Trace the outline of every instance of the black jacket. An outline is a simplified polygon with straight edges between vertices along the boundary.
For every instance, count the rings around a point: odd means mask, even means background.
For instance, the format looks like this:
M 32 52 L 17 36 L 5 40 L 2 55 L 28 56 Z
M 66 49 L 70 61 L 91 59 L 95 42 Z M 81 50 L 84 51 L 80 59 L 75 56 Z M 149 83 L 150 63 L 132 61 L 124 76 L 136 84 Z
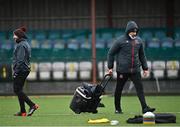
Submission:
M 28 43 L 27 39 L 21 39 L 20 38 L 19 43 L 16 43 L 15 48 L 13 54 L 13 68 L 14 74 L 18 74 L 22 72 L 25 72 L 30 71 L 30 61 L 31 53 L 31 49 Z
M 145 55 L 143 46 L 143 42 L 140 37 L 137 36 L 136 39 L 131 39 L 128 35 L 129 31 L 133 29 L 137 29 L 138 31 L 138 27 L 137 24 L 133 21 L 131 21 L 127 23 L 125 34 L 123 35 L 113 42 L 113 44 L 108 53 L 107 59 L 108 63 L 108 68 L 111 69 L 113 68 L 114 59 L 116 58 L 116 62 L 117 66 L 116 71 L 122 73 L 133 73 L 140 72 L 140 66 L 142 65 L 143 70 L 147 70 L 148 69 L 147 62 Z

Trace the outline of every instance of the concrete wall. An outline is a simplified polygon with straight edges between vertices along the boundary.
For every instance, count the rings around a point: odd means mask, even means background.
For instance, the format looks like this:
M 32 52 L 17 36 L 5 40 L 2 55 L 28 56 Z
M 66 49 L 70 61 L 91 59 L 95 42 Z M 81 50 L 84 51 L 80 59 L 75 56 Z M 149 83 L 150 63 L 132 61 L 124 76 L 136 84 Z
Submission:
M 33 94 L 37 95 L 41 94 L 44 95 L 49 94 L 47 95 L 56 94 L 73 94 L 76 88 L 81 85 L 82 82 L 75 82 L 71 81 L 73 82 L 28 82 L 25 84 L 24 91 L 29 94 Z M 153 94 L 157 95 L 162 94 L 180 94 L 180 80 L 160 80 L 159 83 L 159 91 L 155 80 L 153 81 L 147 80 L 149 81 L 143 81 L 145 94 Z M 0 83 L 0 95 L 13 95 L 13 86 L 12 82 L 8 82 L 4 83 Z M 135 89 L 133 85 L 131 87 L 129 82 L 128 81 L 124 88 L 123 93 L 129 95 L 129 94 L 133 94 L 135 93 Z M 106 88 L 105 91 L 106 94 L 113 94 L 115 87 L 115 81 L 113 81 L 109 83 Z

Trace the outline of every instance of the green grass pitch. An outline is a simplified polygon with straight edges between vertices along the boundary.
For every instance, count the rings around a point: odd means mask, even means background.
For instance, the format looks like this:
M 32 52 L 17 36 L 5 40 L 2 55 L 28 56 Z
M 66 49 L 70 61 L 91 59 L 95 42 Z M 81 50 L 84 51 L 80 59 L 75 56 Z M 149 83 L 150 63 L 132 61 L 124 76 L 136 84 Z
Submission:
M 98 113 L 96 114 L 87 113 L 75 114 L 69 109 L 69 104 L 72 98 L 72 96 L 31 96 L 31 97 L 36 103 L 40 105 L 40 109 L 35 112 L 32 117 L 21 117 L 13 116 L 13 114 L 17 112 L 19 109 L 18 103 L 16 97 L 0 97 L 0 126 L 110 126 L 110 124 L 109 123 L 103 124 L 89 124 L 87 123 L 88 119 L 107 118 L 110 120 L 116 120 L 120 121 L 118 126 L 146 126 L 142 124 L 127 124 L 126 121 L 129 117 L 134 117 L 134 115 L 139 115 L 141 114 L 141 110 L 139 102 L 137 97 L 135 96 L 123 96 L 122 99 L 122 107 L 124 114 L 114 114 L 114 108 L 113 99 L 115 98 L 108 96 L 104 96 L 101 101 L 104 105 L 105 103 L 105 108 L 98 108 Z M 156 107 L 156 112 L 162 113 L 167 112 L 175 114 L 177 117 L 177 123 L 175 124 L 156 124 L 156 126 L 180 126 L 180 96 L 146 96 L 146 99 L 149 105 L 153 107 Z M 28 109 L 28 106 L 25 107 Z

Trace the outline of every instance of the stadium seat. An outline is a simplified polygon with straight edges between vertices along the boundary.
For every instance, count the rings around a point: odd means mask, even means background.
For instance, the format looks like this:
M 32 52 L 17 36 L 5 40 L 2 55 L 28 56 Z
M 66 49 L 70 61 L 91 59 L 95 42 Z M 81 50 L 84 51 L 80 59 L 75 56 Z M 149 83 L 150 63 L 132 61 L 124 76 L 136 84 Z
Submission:
M 51 49 L 53 45 L 52 44 L 50 40 L 45 40 L 40 43 L 40 48 L 43 49 Z
M 75 37 L 78 43 L 81 44 L 85 42 L 86 41 L 86 37 L 84 35 L 80 35 Z
M 0 81 L 10 81 L 12 78 L 12 71 L 11 64 L 5 63 L 0 63 Z M 1 60 L 1 62 L 2 62 L 2 61 Z
M 158 31 L 155 31 L 155 38 L 159 38 L 157 39 L 161 40 L 166 37 L 166 35 L 165 31 L 160 31 L 162 30 Z
M 150 48 L 159 48 L 160 46 L 160 40 L 156 38 L 152 38 L 152 39 L 148 41 L 147 46 Z
M 180 48 L 180 39 L 176 39 L 174 43 L 174 45 L 176 48 Z
M 43 31 L 36 31 L 35 34 L 35 39 L 39 41 L 42 41 L 46 39 L 46 33 Z
M 112 33 L 108 32 L 110 33 L 102 33 L 102 35 L 101 35 L 103 39 L 107 40 L 112 39 Z
M 148 41 L 152 39 L 153 37 L 153 36 L 152 32 L 148 31 L 144 31 L 141 36 L 144 41 Z
M 53 80 L 64 80 L 65 78 L 64 77 L 65 67 L 65 63 L 63 62 L 54 62 L 52 65 L 52 71 L 53 69 L 52 77 L 53 75 Z
M 174 79 L 174 78 L 178 78 L 179 65 L 179 61 L 167 61 L 166 65 L 167 73 L 167 78 Z
M 78 73 L 79 67 L 78 62 L 67 62 L 65 66 L 66 68 L 66 79 L 69 80 L 77 80 L 78 78 Z
M 75 39 L 70 39 L 68 40 L 67 41 L 67 47 L 68 49 L 77 50 L 79 49 L 79 44 L 77 40 Z
M 32 39 L 30 44 L 31 48 L 38 49 L 40 48 L 40 44 L 37 40 L 33 39 Z
M 60 34 L 62 34 L 62 39 L 66 41 L 72 38 L 74 32 L 70 30 L 71 31 L 62 31 L 64 32 Z
M 91 78 L 92 64 L 90 61 L 83 61 L 79 63 L 80 77 L 81 80 L 90 80 Z
M 31 41 L 33 38 L 34 40 L 33 32 L 32 31 L 28 31 L 27 34 L 28 39 Z
M 108 32 L 110 33 L 102 33 L 102 37 L 101 37 L 104 41 L 106 43 L 110 43 L 112 40 L 112 33 Z
M 39 63 L 39 67 L 38 65 L 39 71 L 39 76 L 40 80 L 50 80 L 51 78 L 51 74 L 52 66 L 50 62 L 43 62 Z
M 101 38 L 97 38 L 96 41 L 96 49 L 104 49 L 105 47 L 105 40 L 104 40 Z
M 52 41 L 60 39 L 60 33 L 57 31 L 49 31 L 49 34 L 48 39 L 50 40 L 54 40 Z
M 80 48 L 83 49 L 91 49 L 91 43 L 87 41 L 85 42 L 81 44 L 80 43 Z
M 31 63 L 31 71 L 27 78 L 27 80 L 32 81 L 34 81 L 38 79 L 37 72 L 38 74 L 38 64 L 36 63 Z
M 60 40 L 56 40 L 53 44 L 53 48 L 56 49 L 65 49 L 65 41 L 61 39 Z
M 4 40 L 4 43 L 1 44 L 1 48 L 4 49 L 8 50 L 13 49 L 14 43 L 12 40 Z
M 165 77 L 165 61 L 153 61 L 152 66 L 154 79 L 155 78 L 161 79 Z
M 104 62 L 103 61 L 99 61 L 101 62 L 98 62 L 98 75 L 99 79 L 102 79 L 104 74 L 105 74 Z
M 113 40 L 112 41 L 112 42 L 107 43 L 107 48 L 111 49 L 109 48 L 111 48 L 113 43 L 114 43 L 116 39 L 115 39 Z
M 90 33 L 88 36 L 88 39 L 91 43 L 92 38 L 92 34 Z M 100 38 L 100 34 L 96 32 L 96 39 L 99 38 Z
M 115 31 L 114 37 L 117 38 L 123 35 L 124 33 L 124 31 L 117 31 L 116 33 Z
M 0 32 L 0 42 L 2 40 L 6 40 L 7 39 L 6 36 L 6 32 Z
M 34 48 L 39 48 L 44 47 L 44 48 L 48 47 L 48 45 L 50 44 L 46 43 L 46 33 L 43 31 L 36 31 L 34 32 L 35 38 L 31 41 L 32 45 L 31 43 L 33 49 Z
M 180 39 L 180 29 L 176 29 L 175 32 L 175 39 Z
M 143 71 L 141 67 L 141 73 L 142 79 L 150 79 L 151 77 L 151 68 L 152 64 L 151 66 L 151 61 L 147 61 L 148 69 L 149 72 L 146 77 L 143 75 Z
M 162 45 L 160 45 L 164 48 L 172 48 L 173 46 L 173 42 L 174 42 L 172 38 L 171 37 L 167 37 L 163 39 L 162 40 Z

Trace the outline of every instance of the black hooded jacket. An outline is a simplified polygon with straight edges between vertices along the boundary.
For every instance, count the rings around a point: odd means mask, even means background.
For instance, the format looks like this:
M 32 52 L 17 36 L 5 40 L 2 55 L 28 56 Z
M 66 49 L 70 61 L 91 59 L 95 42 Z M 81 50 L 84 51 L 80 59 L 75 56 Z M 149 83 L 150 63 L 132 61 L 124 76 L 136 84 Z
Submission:
M 20 73 L 26 72 L 30 71 L 30 61 L 31 53 L 31 49 L 28 43 L 27 38 L 22 38 L 17 40 L 13 54 L 13 68 L 14 74 L 18 75 Z
M 143 42 L 141 38 L 137 36 L 135 39 L 131 39 L 128 35 L 129 32 L 133 29 L 139 30 L 137 24 L 133 21 L 129 21 L 127 24 L 125 32 L 126 33 L 113 42 L 113 44 L 109 51 L 107 56 L 108 66 L 109 70 L 113 68 L 114 61 L 116 57 L 116 62 L 117 66 L 116 67 L 116 71 L 122 73 L 135 73 L 140 72 L 140 66 L 142 65 L 143 70 L 148 70 L 147 61 L 145 55 L 143 46 Z

